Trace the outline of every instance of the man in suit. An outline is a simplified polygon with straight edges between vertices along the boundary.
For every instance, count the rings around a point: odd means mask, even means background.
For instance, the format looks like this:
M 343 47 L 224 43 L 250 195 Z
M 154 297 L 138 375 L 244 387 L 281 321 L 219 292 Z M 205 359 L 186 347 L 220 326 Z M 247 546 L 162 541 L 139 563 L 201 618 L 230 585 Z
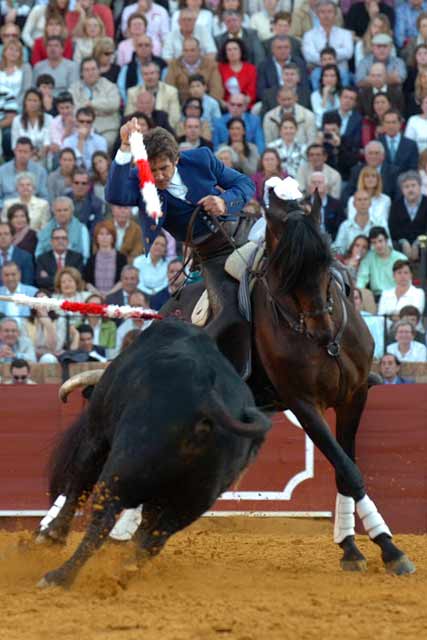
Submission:
M 159 128 L 149 131 L 144 137 L 149 162 L 162 203 L 162 216 L 156 226 L 146 212 L 142 200 L 137 172 L 131 168 L 129 134 L 138 128 L 138 121 L 134 120 L 121 127 L 122 144 L 111 167 L 106 189 L 106 200 L 112 203 L 130 206 L 139 205 L 144 238 L 148 244 L 152 242 L 162 226 L 180 241 L 185 241 L 188 233 L 188 225 L 195 209 L 199 205 L 201 209 L 193 224 L 192 241 L 201 263 L 211 305 L 213 318 L 207 326 L 208 333 L 218 341 L 220 347 L 242 376 L 247 375 L 247 358 L 250 341 L 250 325 L 240 314 L 237 302 L 237 283 L 224 272 L 224 263 L 232 248 L 212 220 L 212 216 L 221 218 L 226 223 L 237 223 L 236 216 L 255 194 L 255 188 L 250 178 L 225 166 L 205 147 L 179 153 L 176 141 L 170 133 Z
M 303 107 L 297 103 L 298 98 L 295 90 L 290 88 L 281 87 L 278 92 L 277 96 L 278 106 L 273 108 L 265 114 L 263 122 L 263 127 L 266 145 L 280 137 L 279 131 L 281 122 L 284 116 L 289 114 L 293 116 L 297 124 L 297 132 L 295 140 L 299 144 L 307 146 L 315 141 L 317 132 L 314 115 L 312 111 Z
M 399 375 L 400 367 L 400 360 L 396 356 L 392 354 L 387 353 L 380 359 L 380 373 L 383 379 L 383 384 L 413 384 L 415 381 L 411 379 L 407 379 L 403 378 Z
M 341 123 L 341 118 L 338 112 L 324 112 L 322 122 L 322 133 L 323 145 L 327 155 L 327 164 L 339 172 L 343 181 L 347 181 L 352 167 L 357 163 L 359 155 L 359 149 L 353 146 L 346 138 L 342 137 L 340 133 Z
M 304 80 L 307 76 L 307 69 L 303 59 L 292 59 L 292 48 L 290 38 L 283 36 L 276 36 L 272 42 L 272 53 L 257 67 L 257 95 L 261 99 L 267 89 L 277 88 L 283 84 L 282 69 L 291 63 L 295 63 L 299 70 L 300 77 Z
M 396 190 L 397 178 L 397 169 L 386 160 L 385 155 L 385 150 L 383 144 L 377 140 L 373 140 L 366 145 L 365 150 L 365 163 L 361 162 L 357 163 L 350 172 L 350 177 L 342 196 L 342 200 L 345 204 L 349 197 L 354 194 L 357 189 L 357 184 L 360 173 L 363 167 L 368 166 L 374 168 L 381 175 L 383 186 L 383 191 L 393 199 Z
M 309 191 L 310 195 L 309 200 L 312 204 L 316 188 L 321 199 L 321 229 L 331 236 L 332 241 L 335 240 L 340 224 L 347 218 L 343 207 L 341 203 L 338 199 L 333 197 L 328 194 L 328 185 L 324 174 L 320 172 L 315 172 L 311 174 L 309 182 Z
M 356 110 L 357 94 L 357 89 L 350 87 L 342 88 L 340 95 L 340 108 L 329 113 L 338 114 L 341 120 L 340 133 L 342 140 L 349 144 L 352 147 L 359 149 L 361 145 L 362 119 L 360 113 Z
M 401 85 L 397 84 L 387 84 L 387 71 L 384 63 L 378 62 L 373 64 L 366 79 L 366 86 L 361 88 L 358 95 L 358 111 L 363 115 L 373 119 L 374 114 L 373 109 L 373 98 L 379 93 L 384 93 L 388 98 L 393 108 L 397 109 L 402 114 L 405 108 L 405 102 L 402 91 Z
M 402 122 L 402 117 L 399 111 L 391 109 L 384 114 L 382 122 L 384 133 L 379 136 L 379 140 L 383 145 L 385 149 L 385 159 L 396 168 L 398 174 L 412 170 L 417 172 L 419 154 L 417 144 L 412 140 L 403 136 L 401 132 Z
M 178 94 L 178 90 L 165 82 L 160 81 L 160 68 L 153 62 L 142 65 L 142 72 L 144 88 L 155 96 L 155 109 L 165 111 L 169 117 L 170 125 L 175 129 L 180 119 L 180 107 Z M 127 93 L 127 100 L 132 106 L 135 102 L 136 97 L 140 90 L 139 85 L 129 89 Z M 136 110 L 132 107 L 131 110 L 126 109 L 125 113 L 132 113 Z
M 34 285 L 34 272 L 33 259 L 30 253 L 14 246 L 12 243 L 13 234 L 11 225 L 8 222 L 0 223 L 0 268 L 6 263 L 11 261 L 17 264 L 20 270 L 22 282 L 27 285 Z M 1 276 L 0 278 L 0 286 L 2 283 Z
M 310 90 L 306 80 L 301 80 L 300 72 L 298 66 L 294 63 L 290 63 L 282 68 L 282 86 L 295 90 L 298 97 L 298 104 L 299 104 L 306 108 L 311 108 L 310 97 Z M 277 98 L 280 84 L 265 90 L 264 94 L 261 96 L 262 100 L 262 115 L 277 106 L 278 102 Z
M 409 171 L 399 176 L 399 186 L 403 195 L 392 203 L 389 219 L 389 227 L 394 246 L 405 254 L 408 259 L 413 260 L 419 260 L 419 244 L 418 237 L 427 233 L 427 197 L 422 195 L 421 188 L 421 179 L 418 171 Z
M 67 190 L 66 195 L 73 201 L 74 207 L 74 216 L 83 224 L 87 227 L 92 237 L 95 225 L 104 218 L 104 204 L 102 200 L 95 195 L 91 188 L 91 183 L 90 176 L 87 169 L 82 167 L 75 169 L 71 185 L 71 189 Z
M 13 262 L 7 262 L 2 265 L 1 274 L 3 284 L 0 288 L 0 294 L 2 295 L 11 296 L 15 294 L 24 294 L 30 296 L 34 296 L 37 291 L 35 287 L 23 284 L 21 281 L 21 272 L 17 264 Z M 29 307 L 22 305 L 18 305 L 13 302 L 0 301 L 0 313 L 4 314 L 5 316 L 14 317 L 18 319 L 30 316 L 31 310 Z
M 53 292 L 54 288 L 54 280 L 57 272 L 66 266 L 75 267 L 80 273 L 83 269 L 83 256 L 79 253 L 68 249 L 68 234 L 66 228 L 53 228 L 51 234 L 51 240 L 52 250 L 46 252 L 40 255 L 36 261 L 36 283 L 39 288 Z
M 139 276 L 139 270 L 135 267 L 131 265 L 127 265 L 122 268 L 120 279 L 122 286 L 122 288 L 106 297 L 106 303 L 113 305 L 124 306 L 130 304 L 130 296 L 138 290 Z M 124 321 L 117 318 L 115 321 L 118 327 Z
M 215 119 L 214 124 L 212 141 L 215 150 L 222 144 L 228 142 L 228 131 L 227 124 L 230 119 L 236 117 L 242 118 L 245 124 L 247 142 L 255 143 L 259 152 L 262 153 L 265 146 L 263 133 L 259 116 L 253 114 L 249 111 L 247 111 L 248 99 L 244 94 L 237 93 L 231 95 L 227 104 L 228 112 L 219 118 Z
M 226 27 L 226 32 L 220 35 L 215 37 L 215 42 L 219 53 L 226 41 L 230 38 L 238 38 L 242 40 L 245 46 L 247 53 L 249 62 L 257 66 L 261 64 L 265 58 L 265 50 L 259 38 L 256 29 L 242 28 L 242 15 L 237 11 L 231 10 L 227 10 L 222 13 L 224 23 Z

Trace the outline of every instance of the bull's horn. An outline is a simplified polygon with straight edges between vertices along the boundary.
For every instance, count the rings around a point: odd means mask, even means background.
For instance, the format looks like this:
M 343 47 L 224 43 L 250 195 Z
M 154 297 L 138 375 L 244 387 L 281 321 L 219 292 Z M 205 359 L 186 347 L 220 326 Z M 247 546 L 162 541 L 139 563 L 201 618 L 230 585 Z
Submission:
M 244 409 L 243 414 L 243 420 L 236 419 L 231 416 L 215 391 L 211 391 L 205 411 L 206 417 L 214 420 L 216 424 L 221 427 L 243 437 L 252 438 L 264 437 L 271 426 L 271 421 L 259 410 L 255 407 L 249 407 Z
M 95 369 L 93 370 L 85 371 L 75 375 L 70 378 L 64 383 L 62 385 L 59 390 L 59 399 L 66 404 L 68 395 L 76 388 L 96 385 L 104 373 L 104 369 Z

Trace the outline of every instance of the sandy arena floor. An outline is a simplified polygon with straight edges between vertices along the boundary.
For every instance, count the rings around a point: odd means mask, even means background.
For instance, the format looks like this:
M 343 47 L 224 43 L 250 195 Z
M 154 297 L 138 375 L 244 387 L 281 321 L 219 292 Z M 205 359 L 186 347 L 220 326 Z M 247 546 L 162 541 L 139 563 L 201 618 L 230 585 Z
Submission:
M 118 581 L 122 559 L 129 554 L 130 546 L 108 545 L 86 566 L 70 592 L 58 589 L 36 590 L 35 584 L 45 571 L 58 565 L 74 548 L 81 534 L 74 533 L 67 548 L 61 551 L 42 548 L 28 551 L 19 550 L 18 543 L 28 538 L 27 534 L 0 532 L 0 640 L 209 640 L 213 639 L 254 640 L 345 639 L 406 640 L 427 638 L 427 536 L 397 536 L 396 540 L 417 565 L 417 573 L 409 577 L 395 578 L 384 574 L 377 548 L 362 537 L 359 544 L 369 560 L 369 569 L 367 574 L 344 574 L 338 569 L 339 552 L 331 539 L 331 525 L 325 522 L 276 519 L 218 518 L 202 520 L 172 539 L 162 554 L 124 588 Z

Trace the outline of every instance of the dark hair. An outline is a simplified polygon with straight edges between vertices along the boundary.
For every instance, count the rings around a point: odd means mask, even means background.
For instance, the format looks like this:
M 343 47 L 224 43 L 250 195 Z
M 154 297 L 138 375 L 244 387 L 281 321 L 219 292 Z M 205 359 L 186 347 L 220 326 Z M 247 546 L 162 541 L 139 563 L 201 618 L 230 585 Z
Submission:
M 86 168 L 85 166 L 77 166 L 74 171 L 73 174 L 73 179 L 78 175 L 83 175 L 91 177 L 89 172 Z
M 145 29 L 147 30 L 148 26 L 148 22 L 146 16 L 143 14 L 137 11 L 138 12 L 133 13 L 128 17 L 126 25 L 126 26 L 128 30 L 130 26 L 132 21 L 136 19 L 139 19 L 143 21 L 145 25 Z
M 280 176 L 282 175 L 281 160 L 278 152 L 277 149 L 273 148 L 266 148 L 262 153 L 259 160 L 258 169 L 259 171 L 263 171 L 263 167 L 262 163 L 264 158 L 267 153 L 272 153 L 275 157 L 277 161 L 278 169 L 278 175 Z
M 154 122 L 148 115 L 142 112 L 138 111 L 136 111 L 129 115 L 124 117 L 123 119 L 123 123 L 121 124 L 124 124 L 134 118 L 134 117 L 138 119 L 144 119 L 149 129 L 153 129 L 155 127 Z
M 179 154 L 178 144 L 175 138 L 170 132 L 163 128 L 159 127 L 149 130 L 144 136 L 144 140 L 147 152 L 148 158 L 150 160 L 161 157 L 165 157 L 175 164 Z
M 61 92 L 56 96 L 55 101 L 56 106 L 60 104 L 69 103 L 74 104 L 74 102 L 72 94 L 67 91 L 62 91 L 64 92 Z
M 197 73 L 189 76 L 188 81 L 189 86 L 192 82 L 199 82 L 203 84 L 205 86 L 207 86 L 207 83 L 205 77 L 201 74 L 197 74 Z
M 336 75 L 337 80 L 335 89 L 335 93 L 339 93 L 341 90 L 342 86 L 340 73 L 337 65 L 333 64 L 327 64 L 322 68 L 320 77 L 319 86 L 319 92 L 323 87 L 323 80 L 325 72 L 329 71 L 330 70 L 334 70 Z
M 28 208 L 26 204 L 20 203 L 15 203 L 8 208 L 7 213 L 7 219 L 11 225 L 12 223 L 12 219 L 14 215 L 17 211 L 23 211 L 25 215 L 27 222 L 27 224 L 30 224 L 30 218 Z
M 335 58 L 337 57 L 337 53 L 335 48 L 331 46 L 325 46 L 320 52 L 320 57 L 325 54 L 333 55 Z
M 86 56 L 88 57 L 83 58 L 80 64 L 80 71 L 82 74 L 83 69 L 83 66 L 87 63 L 92 61 L 96 63 L 97 68 L 99 68 L 99 64 L 95 57 L 91 56 Z
M 95 120 L 96 116 L 95 110 L 92 106 L 88 105 L 88 106 L 81 107 L 77 110 L 76 115 L 76 120 L 80 114 L 82 114 L 91 117 L 93 121 Z
M 29 145 L 33 150 L 33 145 L 32 141 L 29 137 L 25 136 L 21 136 L 17 139 L 15 147 L 20 144 L 21 145 Z
M 409 260 L 399 259 L 393 263 L 392 269 L 393 273 L 407 266 L 412 274 L 412 269 Z
M 221 21 L 222 21 L 222 15 L 225 10 L 224 7 L 224 0 L 219 0 L 219 2 L 215 12 Z M 243 18 L 244 12 L 244 2 L 243 0 L 239 0 L 239 8 L 234 10 L 235 13 L 239 13 Z
M 285 114 L 282 118 L 279 125 L 279 130 L 281 129 L 282 125 L 286 122 L 290 122 L 294 125 L 296 129 L 298 129 L 298 125 L 296 120 L 294 116 L 290 113 L 286 114 L 285 112 Z
M 249 157 L 250 153 L 250 148 L 246 139 L 246 128 L 245 123 L 242 118 L 238 117 L 231 117 L 226 124 L 228 131 L 230 130 L 231 126 L 235 123 L 240 123 L 243 128 L 243 138 L 242 142 L 243 146 L 243 152 L 245 157 Z M 231 145 L 231 140 L 229 135 L 227 143 L 229 145 Z
M 52 85 L 50 86 L 55 87 L 55 80 L 52 75 L 48 74 L 42 74 L 37 78 L 36 83 L 36 87 L 38 88 L 43 84 Z
M 34 88 L 30 88 L 24 93 L 23 104 L 21 119 L 24 129 L 28 129 L 29 122 L 28 115 L 26 109 L 26 101 L 29 95 L 33 94 L 37 96 L 40 102 L 40 112 L 38 116 L 38 125 L 41 130 L 44 125 L 45 120 L 44 116 L 43 103 L 43 97 L 41 93 L 38 89 Z
M 59 158 L 60 160 L 65 153 L 69 153 L 73 155 L 75 161 L 76 159 L 76 154 L 73 148 L 69 147 L 64 147 L 66 148 L 61 149 L 59 153 Z
M 322 128 L 323 128 L 325 124 L 334 124 L 339 126 L 337 127 L 341 127 L 342 121 L 342 120 L 338 112 L 339 111 L 328 111 L 323 114 L 322 121 Z
M 323 145 L 322 145 L 318 143 L 311 143 L 307 148 L 306 152 L 308 157 L 310 151 L 317 148 L 317 149 L 321 149 L 323 154 L 324 154 L 325 156 L 326 152 L 324 148 Z
M 46 40 L 46 47 L 49 42 L 51 42 L 56 41 L 60 43 L 63 48 L 64 46 L 64 41 L 62 37 L 58 35 L 51 35 L 53 36 L 48 36 Z
M 226 48 L 229 43 L 235 43 L 239 46 L 241 53 L 241 61 L 243 62 L 247 61 L 248 58 L 246 46 L 241 38 L 228 38 L 223 44 L 218 55 L 218 61 L 227 64 L 228 60 L 226 54 Z
M 88 324 L 82 324 L 77 327 L 77 332 L 78 330 L 79 334 L 86 333 L 90 333 L 92 337 L 94 336 L 94 332 L 92 327 Z
M 386 352 L 381 358 L 380 360 L 380 364 L 384 358 L 387 357 L 393 357 L 395 361 L 395 364 L 400 367 L 401 363 L 401 362 L 398 357 L 394 354 Z
M 56 227 L 51 230 L 50 238 L 52 239 L 54 234 L 58 231 L 64 232 L 67 236 L 68 239 L 68 233 L 67 229 L 64 229 L 60 227 Z
M 350 245 L 348 249 L 345 253 L 343 257 L 346 258 L 350 258 L 354 247 L 358 240 L 362 239 L 366 240 L 368 250 L 369 248 L 369 239 L 366 235 L 362 234 L 358 234 L 353 240 Z
M 95 160 L 97 157 L 101 157 L 105 159 L 108 164 L 109 168 L 111 164 L 111 160 L 110 156 L 105 152 L 100 150 L 99 151 L 95 151 L 92 156 L 91 163 L 91 167 L 94 181 L 97 182 L 95 181 L 101 182 L 101 177 L 97 171 L 95 165 Z
M 30 370 L 30 366 L 28 362 L 25 359 L 21 358 L 14 358 L 10 364 L 10 371 L 14 368 L 27 368 L 29 372 Z
M 202 117 L 203 113 L 203 106 L 202 101 L 200 98 L 194 97 L 190 97 L 183 103 L 182 110 L 182 115 L 187 118 L 186 110 L 191 103 L 197 102 L 200 110 L 200 117 Z
M 276 13 L 275 14 L 273 18 L 273 24 L 274 24 L 280 20 L 285 20 L 291 24 L 292 20 L 292 15 L 290 12 L 284 11 L 280 11 Z
M 341 88 L 340 95 L 342 95 L 344 91 L 348 91 L 358 96 L 358 91 L 356 87 L 350 86 L 345 86 Z M 386 95 L 388 94 L 384 94 L 382 95 Z M 378 95 L 377 93 L 376 95 Z
M 413 305 L 407 305 L 403 307 L 402 307 L 399 312 L 399 317 L 401 320 L 404 316 L 413 315 L 417 317 L 417 323 L 421 317 L 421 315 L 419 309 Z
M 383 118 L 384 120 L 387 115 L 396 115 L 398 118 L 399 122 L 402 122 L 402 116 L 399 110 L 398 110 L 394 108 L 391 108 L 385 112 L 383 116 Z
M 383 236 L 388 240 L 389 236 L 385 228 L 381 226 L 373 226 L 369 232 L 369 236 L 368 236 L 370 241 L 382 235 Z

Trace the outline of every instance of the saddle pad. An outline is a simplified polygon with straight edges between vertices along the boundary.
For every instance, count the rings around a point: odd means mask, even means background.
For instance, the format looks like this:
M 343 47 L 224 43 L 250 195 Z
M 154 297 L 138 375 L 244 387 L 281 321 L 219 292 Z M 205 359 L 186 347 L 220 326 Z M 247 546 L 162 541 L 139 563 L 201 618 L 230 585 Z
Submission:
M 191 318 L 191 322 L 197 326 L 202 327 L 206 325 L 209 315 L 210 308 L 208 295 L 207 290 L 204 290 L 201 296 L 195 306 L 193 310 Z
M 242 278 L 249 262 L 251 262 L 251 257 L 258 247 L 257 243 L 249 242 L 232 252 L 225 262 L 225 271 L 232 277 L 240 282 Z

